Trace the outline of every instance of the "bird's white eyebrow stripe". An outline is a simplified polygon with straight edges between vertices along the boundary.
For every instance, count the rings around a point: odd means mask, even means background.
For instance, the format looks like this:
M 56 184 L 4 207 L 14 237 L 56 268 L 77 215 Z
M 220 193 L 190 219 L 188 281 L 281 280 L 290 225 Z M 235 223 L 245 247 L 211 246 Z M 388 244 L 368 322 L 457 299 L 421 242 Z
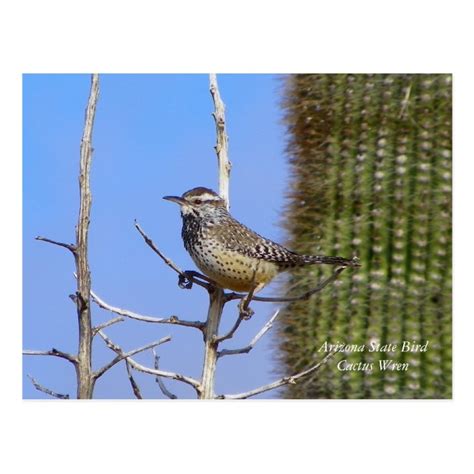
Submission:
M 193 196 L 189 199 L 193 200 L 200 199 L 198 200 L 209 201 L 216 201 L 221 199 L 217 196 L 208 193 L 204 193 L 200 195 L 197 195 Z

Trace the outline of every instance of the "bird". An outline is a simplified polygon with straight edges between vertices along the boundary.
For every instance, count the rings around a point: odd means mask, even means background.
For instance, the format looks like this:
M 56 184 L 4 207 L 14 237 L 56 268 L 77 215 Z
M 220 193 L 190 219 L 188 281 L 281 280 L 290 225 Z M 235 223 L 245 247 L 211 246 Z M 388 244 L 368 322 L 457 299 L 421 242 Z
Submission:
M 280 273 L 296 267 L 314 264 L 327 264 L 348 267 L 360 266 L 357 258 L 350 259 L 338 257 L 298 254 L 271 240 L 263 237 L 237 220 L 229 213 L 225 200 L 211 189 L 199 186 L 187 191 L 181 196 L 164 196 L 163 199 L 179 204 L 182 220 L 182 238 L 185 248 L 198 268 L 220 288 L 255 294 L 262 289 Z

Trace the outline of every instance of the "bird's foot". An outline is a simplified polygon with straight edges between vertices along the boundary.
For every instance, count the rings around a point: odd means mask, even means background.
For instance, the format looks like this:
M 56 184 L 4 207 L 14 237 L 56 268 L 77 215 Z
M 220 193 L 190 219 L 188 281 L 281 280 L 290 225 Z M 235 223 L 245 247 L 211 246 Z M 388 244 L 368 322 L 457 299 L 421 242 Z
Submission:
M 255 312 L 248 306 L 248 302 L 246 298 L 244 298 L 240 301 L 239 306 L 239 314 L 241 318 L 245 320 L 249 320 Z
M 193 285 L 192 275 L 191 275 L 186 271 L 182 273 L 184 274 L 179 274 L 178 281 L 178 286 L 182 289 L 191 289 Z

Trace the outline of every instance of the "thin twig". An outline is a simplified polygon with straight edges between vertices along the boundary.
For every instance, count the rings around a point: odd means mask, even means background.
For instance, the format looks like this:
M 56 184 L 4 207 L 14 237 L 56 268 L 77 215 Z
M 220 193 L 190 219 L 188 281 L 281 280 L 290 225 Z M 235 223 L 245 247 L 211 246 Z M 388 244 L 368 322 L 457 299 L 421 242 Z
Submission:
M 77 358 L 73 355 L 53 348 L 48 351 L 32 350 L 24 350 L 22 355 L 35 356 L 49 356 L 58 357 L 67 360 L 75 365 L 78 363 Z
M 180 277 L 180 287 L 185 288 L 190 288 L 190 286 L 186 286 L 183 282 L 188 280 L 197 285 L 208 289 L 210 286 L 206 283 L 194 278 L 193 276 L 182 270 L 169 258 L 162 253 L 154 243 L 150 237 L 145 233 L 136 220 L 135 221 L 135 226 L 147 244 L 164 262 L 167 265 L 177 273 Z
M 222 336 L 216 337 L 215 341 L 216 343 L 220 343 L 228 339 L 232 338 L 235 333 L 244 319 L 245 319 L 245 314 L 241 312 L 240 311 L 237 319 L 233 326 L 226 334 Z
M 159 376 L 156 376 L 155 380 L 157 383 L 160 389 L 165 396 L 171 399 L 177 399 L 178 397 L 167 389 L 167 388 Z M 159 357 L 156 352 L 154 348 L 152 350 L 154 358 L 154 366 L 155 370 L 159 370 Z
M 112 325 L 117 323 L 122 322 L 126 319 L 125 318 L 121 316 L 117 316 L 117 317 L 111 319 L 93 328 L 93 336 L 95 336 L 98 332 L 99 331 Z
M 222 357 L 228 355 L 234 355 L 248 353 L 253 349 L 256 344 L 272 327 L 274 322 L 278 316 L 280 310 L 277 310 L 267 323 L 263 327 L 246 347 L 239 349 L 224 349 L 218 352 L 218 357 Z
M 95 293 L 91 291 L 92 300 L 101 308 L 128 318 L 145 322 L 177 325 L 189 327 L 193 327 L 202 331 L 205 325 L 205 323 L 198 321 L 188 321 L 179 319 L 177 316 L 172 316 L 168 318 L 159 318 L 143 315 L 124 309 L 110 305 L 103 300 Z
M 97 379 L 102 376 L 105 372 L 109 370 L 119 362 L 138 353 L 148 350 L 162 344 L 170 341 L 172 337 L 167 336 L 159 340 L 136 349 L 130 351 L 125 353 L 119 346 L 115 344 L 107 337 L 103 331 L 99 330 L 98 333 L 102 338 L 108 347 L 112 350 L 118 354 L 114 359 L 100 369 L 94 372 L 93 377 Z
M 129 380 L 134 394 L 137 399 L 143 399 L 140 389 L 138 385 L 133 377 L 131 370 L 130 365 L 126 359 L 125 364 L 126 362 L 126 368 Z
M 254 301 L 267 302 L 292 302 L 296 301 L 309 299 L 312 295 L 319 292 L 336 279 L 347 267 L 343 266 L 344 267 L 337 267 L 334 271 L 331 276 L 319 283 L 314 289 L 310 290 L 299 296 L 295 297 L 265 297 L 253 296 L 252 299 Z M 242 299 L 248 296 L 245 294 L 232 292 L 226 294 L 226 300 L 229 301 L 237 299 Z
M 61 394 L 57 392 L 55 392 L 43 386 L 36 381 L 31 375 L 27 374 L 28 378 L 29 378 L 36 389 L 55 398 L 62 399 L 68 399 L 70 398 L 69 394 Z
M 146 373 L 157 376 L 169 378 L 180 381 L 187 384 L 191 385 L 196 391 L 199 394 L 201 390 L 201 386 L 200 382 L 192 378 L 178 373 L 152 369 L 142 365 L 137 362 L 129 356 L 126 356 L 126 359 L 129 363 L 132 368 L 141 372 Z M 106 336 L 108 341 L 107 346 L 119 355 L 125 354 L 121 347 L 114 343 Z
M 69 244 L 52 240 L 48 238 L 40 236 L 36 236 L 35 240 L 42 241 L 63 247 L 69 250 L 74 254 L 75 254 L 77 249 L 75 245 L 73 244 Z
M 222 399 L 246 399 L 265 392 L 271 390 L 275 389 L 288 384 L 294 384 L 300 379 L 316 371 L 322 367 L 337 351 L 331 351 L 319 362 L 311 367 L 303 371 L 291 376 L 284 377 L 274 382 L 243 393 L 227 395 L 220 395 L 215 398 Z

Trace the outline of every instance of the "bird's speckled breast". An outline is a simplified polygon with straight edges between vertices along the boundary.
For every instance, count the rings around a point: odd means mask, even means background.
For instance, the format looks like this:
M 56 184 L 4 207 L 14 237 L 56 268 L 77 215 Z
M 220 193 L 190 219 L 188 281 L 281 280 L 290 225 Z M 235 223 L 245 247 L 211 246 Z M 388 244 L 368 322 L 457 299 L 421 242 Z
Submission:
M 190 253 L 193 260 L 201 271 L 217 283 L 223 288 L 227 288 L 236 291 L 249 291 L 256 286 L 269 283 L 278 273 L 278 266 L 272 262 L 260 261 L 255 264 L 255 259 L 247 258 L 238 253 L 223 249 L 217 245 L 210 249 L 201 251 L 195 249 Z

